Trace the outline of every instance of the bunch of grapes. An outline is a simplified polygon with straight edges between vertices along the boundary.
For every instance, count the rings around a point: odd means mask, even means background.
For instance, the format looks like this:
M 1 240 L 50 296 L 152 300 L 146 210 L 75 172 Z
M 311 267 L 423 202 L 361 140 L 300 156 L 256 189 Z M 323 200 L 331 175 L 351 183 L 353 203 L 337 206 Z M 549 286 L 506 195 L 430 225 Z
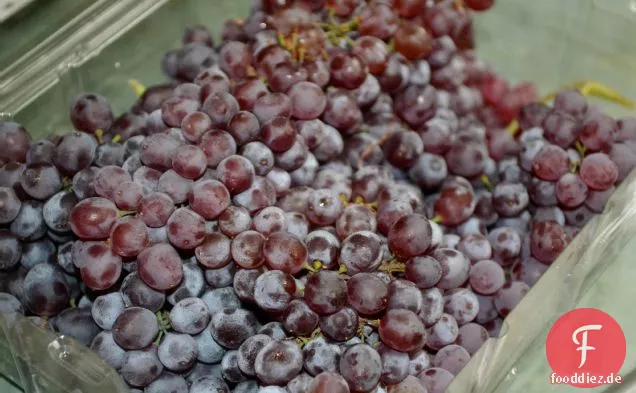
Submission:
M 117 118 L 106 98 L 94 92 L 73 97 L 69 115 L 75 131 L 34 142 L 21 124 L 0 122 L 0 313 L 21 313 L 39 326 L 76 338 L 117 371 L 133 392 L 160 393 L 442 393 L 490 336 L 497 336 L 504 320 L 588 220 L 601 212 L 617 186 L 636 165 L 636 118 L 613 119 L 590 104 L 578 90 L 559 91 L 551 105 L 540 102 L 533 84 L 510 85 L 473 54 L 472 12 L 490 9 L 493 0 L 436 1 L 424 0 L 259 0 L 246 20 L 229 20 L 222 28 L 222 42 L 217 45 L 206 27 L 187 28 L 182 47 L 166 52 L 161 67 L 170 81 L 145 88 L 135 81 L 138 100 Z

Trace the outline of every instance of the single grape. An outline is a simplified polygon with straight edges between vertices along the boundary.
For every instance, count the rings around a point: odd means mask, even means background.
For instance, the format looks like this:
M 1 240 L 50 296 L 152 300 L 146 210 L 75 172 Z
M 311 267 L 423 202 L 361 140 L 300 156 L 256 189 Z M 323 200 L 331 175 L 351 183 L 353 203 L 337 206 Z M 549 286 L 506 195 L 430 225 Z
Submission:
M 444 311 L 448 314 L 454 317 L 458 324 L 461 325 L 473 321 L 476 317 L 479 311 L 479 302 L 477 297 L 470 289 L 462 288 L 456 288 L 444 293 Z
M 248 230 L 240 233 L 232 240 L 231 251 L 232 259 L 240 266 L 247 269 L 252 269 L 261 266 L 265 261 L 263 250 L 264 245 L 266 240 L 264 236 L 255 231 Z
M 29 164 L 23 170 L 20 177 L 20 184 L 21 188 L 26 194 L 32 198 L 40 200 L 46 200 L 62 189 L 62 180 L 59 172 L 57 168 L 50 164 Z
M 193 336 L 197 344 L 198 354 L 198 361 L 207 364 L 216 364 L 220 363 L 227 350 L 214 340 L 211 334 L 211 329 L 209 324 L 202 332 L 197 335 Z
M 238 351 L 233 350 L 226 352 L 221 362 L 221 373 L 225 381 L 232 383 L 236 383 L 244 381 L 247 379 L 240 369 L 238 363 Z
M 498 214 L 505 217 L 509 217 L 516 216 L 522 212 L 527 206 L 529 202 L 529 197 L 525 187 L 519 183 L 499 183 L 494 189 L 492 193 L 493 203 L 493 207 Z
M 371 272 L 377 269 L 384 259 L 383 244 L 382 240 L 376 233 L 368 231 L 360 231 L 352 234 L 342 241 L 339 259 L 340 264 L 346 266 L 348 275 L 352 275 L 361 272 Z
M 387 307 L 388 299 L 388 285 L 376 275 L 372 273 L 359 273 L 352 276 L 347 283 L 347 296 L 348 304 L 361 315 L 374 315 L 382 311 Z
M 63 135 L 53 151 L 53 162 L 47 163 L 54 163 L 64 174 L 73 175 L 82 170 L 88 168 L 96 157 L 97 142 L 95 138 L 88 134 L 81 132 L 75 132 Z
M 158 133 L 149 136 L 143 141 L 140 153 L 140 159 L 143 164 L 154 169 L 160 170 L 164 170 L 172 167 L 172 159 L 176 151 L 182 142 L 167 133 Z
M 256 175 L 265 176 L 273 169 L 275 160 L 273 152 L 264 144 L 260 142 L 249 142 L 242 147 L 240 154 L 251 162 L 254 167 Z
M 430 54 L 432 50 L 432 38 L 424 28 L 414 23 L 409 22 L 401 25 L 395 33 L 394 40 L 395 50 L 403 55 L 410 60 L 415 60 L 424 58 Z
M 80 268 L 80 273 L 82 281 L 87 287 L 97 291 L 107 289 L 113 286 L 118 280 L 121 274 L 122 268 L 122 260 L 120 256 L 114 253 L 111 247 L 106 243 L 98 243 L 88 248 L 85 263 Z
M 506 317 L 530 290 L 529 286 L 523 282 L 517 281 L 512 281 L 504 285 L 501 290 L 494 295 L 494 306 L 502 318 Z
M 322 114 L 326 107 L 327 103 L 327 99 L 325 94 L 320 87 L 314 83 L 305 81 L 299 81 L 291 86 L 287 92 L 291 102 L 291 113 L 293 117 L 299 120 L 308 120 L 317 119 Z
M 309 233 L 304 240 L 308 251 L 308 255 L 307 257 L 308 261 L 320 261 L 322 265 L 328 268 L 333 268 L 337 262 L 337 258 L 340 247 L 340 243 L 336 237 L 331 233 L 325 230 L 317 230 Z
M 208 308 L 205 302 L 199 298 L 193 297 L 185 298 L 176 303 L 170 313 L 170 320 L 172 328 L 179 333 L 194 335 L 200 333 L 209 323 L 211 316 Z
M 437 353 L 433 361 L 433 365 L 446 370 L 455 375 L 459 374 L 462 368 L 467 364 L 470 359 L 470 355 L 466 349 L 458 345 L 451 344 L 440 349 Z
M 219 229 L 225 234 L 230 237 L 234 237 L 242 232 L 248 230 L 251 226 L 251 218 L 248 210 L 242 207 L 234 206 L 228 206 L 218 217 Z
M 204 152 L 207 158 L 207 165 L 211 168 L 216 168 L 220 162 L 236 153 L 237 147 L 235 140 L 228 132 L 219 129 L 213 128 L 204 133 L 199 140 L 199 146 Z
M 433 287 L 441 280 L 443 273 L 442 266 L 436 259 L 429 256 L 418 256 L 410 259 L 407 263 L 405 269 L 405 278 L 414 283 L 419 289 L 425 289 Z
M 177 372 L 183 372 L 191 368 L 197 360 L 198 352 L 198 347 L 196 342 L 192 336 L 187 334 L 168 333 L 163 339 L 158 348 L 158 355 L 159 359 L 165 368 Z
M 488 340 L 489 336 L 488 331 L 482 326 L 476 323 L 468 323 L 459 328 L 459 333 L 455 342 L 456 344 L 461 346 L 468 351 L 468 352 L 472 357 L 479 349 Z
M 414 312 L 407 310 L 393 309 L 395 310 L 389 310 L 381 320 L 379 331 L 382 342 L 386 345 L 396 350 L 407 352 L 422 348 L 426 342 L 426 331 L 422 322 Z
M 387 309 L 406 309 L 412 311 L 418 315 L 421 311 L 424 304 L 424 300 L 421 291 L 416 285 L 411 282 L 406 280 L 399 279 L 390 282 L 388 286 L 388 296 Z
M 204 218 L 197 213 L 187 208 L 179 208 L 171 215 L 167 222 L 168 230 L 168 239 L 172 245 L 180 249 L 187 250 L 194 249 L 202 243 L 205 239 L 206 235 Z
M 123 312 L 126 307 L 122 296 L 119 292 L 113 292 L 104 295 L 98 296 L 92 304 L 91 309 L 92 316 L 96 324 L 101 328 L 105 330 L 112 330 L 115 321 L 119 315 Z
M 227 188 L 231 194 L 238 194 L 249 189 L 254 179 L 255 173 L 254 167 L 249 160 L 241 156 L 233 155 L 221 161 L 217 168 L 217 177 Z
M 434 367 L 423 371 L 417 377 L 422 385 L 426 388 L 428 393 L 444 393 L 447 387 L 451 382 L 454 378 L 454 375 L 450 372 L 442 368 Z
M 213 126 L 225 129 L 233 117 L 239 110 L 239 105 L 235 98 L 230 93 L 224 92 L 216 92 L 207 97 L 201 107 L 202 112 L 206 113 L 210 117 Z
M 518 231 L 511 227 L 503 226 L 492 230 L 488 235 L 488 238 L 491 244 L 493 253 L 491 258 L 503 266 L 509 266 L 518 261 L 521 251 L 522 241 Z
M 534 223 L 531 233 L 530 240 L 530 244 L 532 255 L 538 260 L 546 264 L 551 264 L 567 246 L 570 241 L 569 237 L 564 231 L 563 227 L 555 221 L 540 221 Z
M 70 110 L 70 117 L 74 127 L 78 130 L 83 131 L 88 133 L 92 133 L 99 129 L 104 130 L 109 130 L 114 118 L 110 104 L 105 97 L 94 93 L 86 93 L 74 97 Z
M 208 268 L 217 269 L 226 266 L 231 260 L 230 248 L 231 244 L 231 240 L 220 232 L 215 232 L 208 235 L 202 244 L 195 249 L 195 254 L 197 259 L 204 267 Z
M 464 178 L 449 178 L 442 186 L 440 194 L 434 206 L 436 214 L 440 216 L 442 225 L 456 226 L 464 222 L 473 215 L 476 207 L 475 195 L 472 186 Z
M 566 208 L 573 208 L 579 206 L 586 200 L 588 193 L 588 187 L 578 174 L 567 173 L 561 177 L 556 184 L 556 195 L 560 205 Z
M 327 105 L 323 113 L 322 120 L 327 124 L 343 134 L 349 136 L 358 133 L 363 120 L 363 116 L 361 110 L 352 94 L 343 90 L 334 90 L 327 93 Z M 340 140 L 334 140 L 331 146 L 339 148 Z M 320 160 L 326 159 L 320 154 L 316 157 Z
M 133 257 L 138 255 L 148 244 L 148 229 L 143 221 L 136 217 L 123 217 L 118 219 L 111 229 L 110 235 L 111 247 L 114 253 L 122 257 Z
M 130 385 L 136 387 L 143 387 L 147 386 L 157 379 L 163 371 L 163 366 L 158 357 L 158 349 L 152 346 L 148 348 L 140 350 L 135 350 L 126 352 L 120 372 L 124 380 Z
M 129 307 L 118 316 L 113 325 L 113 338 L 118 345 L 127 350 L 137 350 L 145 348 L 153 342 L 159 331 L 159 326 L 156 317 L 151 311 L 141 307 Z
M 190 393 L 205 393 L 209 392 L 226 393 L 230 393 L 231 391 L 228 386 L 226 382 L 222 379 L 220 375 L 218 377 L 210 375 L 211 374 L 207 373 L 203 376 L 193 381 L 190 387 Z
M 75 205 L 71 213 L 69 221 L 71 225 L 71 228 L 76 235 L 84 239 L 103 239 L 107 238 L 112 227 L 116 221 L 119 215 L 116 206 L 108 200 L 103 198 L 88 198 Z
M 550 181 L 557 181 L 562 176 L 569 171 L 569 163 L 566 151 L 555 145 L 549 145 L 549 144 L 542 147 L 536 154 L 532 162 L 532 173 L 536 176 L 543 180 Z
M 383 371 L 381 358 L 377 351 L 370 346 L 365 344 L 358 344 L 350 347 L 343 353 L 339 363 L 340 373 L 347 382 L 352 391 L 370 391 L 378 384 Z
M 186 393 L 189 391 L 189 387 L 185 379 L 181 375 L 173 374 L 168 372 L 164 372 L 161 376 L 147 386 L 144 391 L 148 393 Z
M 306 303 L 301 300 L 292 300 L 285 311 L 284 326 L 287 331 L 294 336 L 301 337 L 311 336 L 311 333 L 317 328 L 319 321 L 319 316 L 312 310 L 308 307 Z
M 380 355 L 382 363 L 382 373 L 380 379 L 381 382 L 389 385 L 397 384 L 406 378 L 409 372 L 409 358 L 408 354 L 390 348 L 380 343 L 377 350 Z
M 147 285 L 139 276 L 136 272 L 134 272 L 127 275 L 122 282 L 120 289 L 121 295 L 126 306 L 127 307 L 135 306 L 142 307 L 154 312 L 159 311 L 163 306 L 165 302 L 165 297 L 164 293 L 156 290 Z
M 375 232 L 378 226 L 375 212 L 370 208 L 368 206 L 355 204 L 350 204 L 344 208 L 342 213 L 336 222 L 336 229 L 338 237 L 342 240 L 357 232 L 366 231 Z
M 210 327 L 210 330 L 214 339 L 223 346 L 230 349 L 238 349 L 243 342 L 250 337 L 256 334 L 258 323 L 255 316 L 250 312 L 241 308 L 231 309 L 228 308 L 213 315 Z
M 351 90 L 357 88 L 363 83 L 366 76 L 367 70 L 365 62 L 358 56 L 352 53 L 338 52 L 331 57 L 329 65 L 329 70 L 331 77 L 330 81 L 331 85 Z
M 144 195 L 144 190 L 141 185 L 132 181 L 125 181 L 115 187 L 113 200 L 119 209 L 126 211 L 137 211 L 140 203 Z
M 12 222 L 17 217 L 20 212 L 22 205 L 22 203 L 18 197 L 13 189 L 8 187 L 0 187 L 0 224 L 8 224 Z
M 314 379 L 308 393 L 349 393 L 350 391 L 347 381 L 339 374 L 335 372 L 328 371 L 324 371 L 317 375 Z
M 293 342 L 287 341 L 269 341 L 262 349 L 255 358 L 254 367 L 256 376 L 264 383 L 270 385 L 277 385 L 286 384 L 299 374 L 302 369 L 303 363 L 303 357 L 302 352 L 298 346 Z
M 583 159 L 579 173 L 581 178 L 590 189 L 600 191 L 608 189 L 614 185 L 618 177 L 618 169 L 615 163 L 604 153 L 594 153 L 589 155 L 588 155 Z
M 25 162 L 27 153 L 31 142 L 31 137 L 26 130 L 26 129 L 19 124 L 14 122 L 2 121 L 0 124 L 0 144 L 5 147 L 0 155 L 0 162 Z
M 443 289 L 451 289 L 460 287 L 461 285 L 465 283 L 469 276 L 470 262 L 462 253 L 456 250 L 445 248 L 438 248 L 433 252 L 432 256 L 438 261 L 442 268 L 442 277 L 437 286 Z
M 157 189 L 159 179 L 161 176 L 162 172 L 145 166 L 141 166 L 135 170 L 133 174 L 133 181 L 142 187 L 143 193 L 146 194 L 156 191 Z
M 326 316 L 321 316 L 319 327 L 326 337 L 332 340 L 342 342 L 349 340 L 355 336 L 358 331 L 359 325 L 359 319 L 357 313 L 352 309 L 348 307 L 338 308 L 338 311 Z
M 251 57 L 249 49 L 246 44 L 236 41 L 229 41 L 224 44 L 219 53 L 219 65 L 224 72 L 233 78 L 240 79 L 248 76 L 248 65 L 251 64 Z
M 490 260 L 481 260 L 470 267 L 469 280 L 472 289 L 483 295 L 491 295 L 498 291 L 505 283 L 505 273 L 500 264 Z
M 269 312 L 281 312 L 285 310 L 296 293 L 296 282 L 292 276 L 279 270 L 271 270 L 263 273 L 257 279 L 254 288 L 254 296 L 256 304 L 262 309 Z
M 340 309 L 346 304 L 347 298 L 347 284 L 343 277 L 336 272 L 325 270 L 321 270 L 314 274 L 310 275 L 305 285 L 304 294 L 304 299 L 311 309 L 321 315 L 325 315 L 332 314 Z
M 154 289 L 160 291 L 164 291 L 176 287 L 181 281 L 183 277 L 183 273 L 182 262 L 176 250 L 168 244 L 162 244 L 160 243 L 146 248 L 139 253 L 137 260 L 137 270 L 140 278 L 148 285 Z
M 98 355 L 103 360 L 112 367 L 117 370 L 122 367 L 126 351 L 120 347 L 114 340 L 113 335 L 111 331 L 106 330 L 101 332 L 95 336 L 90 345 L 90 349 Z
M 90 307 L 81 307 L 68 308 L 57 315 L 52 323 L 53 327 L 59 334 L 71 337 L 80 343 L 88 347 L 101 330 L 92 319 Z
M 302 270 L 307 258 L 307 250 L 305 245 L 298 237 L 286 232 L 276 232 L 268 237 L 263 245 L 263 253 L 266 262 L 269 268 L 279 270 L 291 274 L 295 274 Z

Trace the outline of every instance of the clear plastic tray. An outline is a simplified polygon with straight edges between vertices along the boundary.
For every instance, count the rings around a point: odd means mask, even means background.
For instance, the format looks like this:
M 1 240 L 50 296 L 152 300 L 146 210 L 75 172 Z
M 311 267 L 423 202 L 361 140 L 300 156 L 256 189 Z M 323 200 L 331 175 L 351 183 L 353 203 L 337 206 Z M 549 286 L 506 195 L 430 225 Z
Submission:
M 148 85 L 163 80 L 159 65 L 163 51 L 178 46 L 184 26 L 201 23 L 217 31 L 226 18 L 246 16 L 251 0 L 39 0 L 24 9 L 35 11 L 33 16 L 19 14 L 21 22 L 35 26 L 0 25 L 0 114 L 22 123 L 35 137 L 71 130 L 67 112 L 70 98 L 79 91 L 94 91 L 109 97 L 116 111 L 121 111 L 136 98 L 126 84 L 132 77 Z M 494 393 L 515 391 L 536 392 L 565 391 L 573 388 L 563 385 L 549 385 L 549 369 L 544 352 L 545 337 L 554 320 L 570 309 L 583 306 L 601 308 L 615 317 L 624 329 L 628 345 L 636 341 L 636 317 L 628 302 L 636 296 L 636 273 L 631 256 L 636 253 L 636 174 L 632 174 L 610 201 L 606 212 L 588 225 L 507 319 L 500 337 L 489 341 L 448 388 L 451 393 L 477 392 Z M 476 18 L 478 52 L 504 75 L 515 81 L 526 80 L 537 82 L 541 92 L 547 92 L 576 80 L 595 79 L 630 97 L 636 97 L 636 82 L 632 65 L 636 64 L 635 5 L 628 0 L 499 0 L 494 9 Z M 0 373 L 27 392 L 117 393 L 127 391 L 117 374 L 83 346 L 40 329 L 23 318 L 14 320 L 0 317 Z M 624 385 L 598 387 L 595 391 L 630 391 L 636 356 L 629 348 L 622 372 Z M 45 22 L 48 8 L 51 20 L 63 26 L 52 30 Z M 625 113 L 624 109 L 613 106 L 607 109 L 615 114 Z

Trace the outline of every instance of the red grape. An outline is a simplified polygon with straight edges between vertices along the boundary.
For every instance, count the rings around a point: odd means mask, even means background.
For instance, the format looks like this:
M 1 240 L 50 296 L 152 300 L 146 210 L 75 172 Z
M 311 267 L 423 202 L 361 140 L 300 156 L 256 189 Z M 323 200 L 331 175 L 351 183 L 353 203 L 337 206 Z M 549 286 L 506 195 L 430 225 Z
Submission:
M 148 244 L 148 229 L 145 224 L 140 218 L 134 217 L 122 217 L 113 225 L 110 234 L 111 249 L 112 247 L 113 252 L 123 257 L 133 257 L 138 255 Z
M 307 250 L 304 244 L 298 237 L 286 232 L 276 232 L 268 237 L 263 246 L 263 253 L 267 264 L 270 269 L 280 270 L 290 274 L 295 274 L 302 270 L 307 258 Z
M 182 262 L 176 250 L 169 244 L 162 243 L 154 245 L 145 249 L 138 255 L 137 262 L 137 271 L 141 279 L 149 286 L 159 291 L 165 291 L 174 288 L 180 283 L 183 278 L 183 271 Z
M 87 198 L 76 205 L 73 209 L 69 218 L 72 231 L 79 237 L 83 239 L 103 239 L 107 238 L 113 225 L 119 216 L 116 206 L 108 200 L 103 198 Z

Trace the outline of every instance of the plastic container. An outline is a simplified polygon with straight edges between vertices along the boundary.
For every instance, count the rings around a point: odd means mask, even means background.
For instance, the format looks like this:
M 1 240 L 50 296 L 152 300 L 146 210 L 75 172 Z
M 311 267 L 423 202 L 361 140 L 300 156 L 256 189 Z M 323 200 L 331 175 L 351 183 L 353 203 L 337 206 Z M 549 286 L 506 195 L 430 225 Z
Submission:
M 21 123 L 36 137 L 71 130 L 67 107 L 72 96 L 80 91 L 95 91 L 108 97 L 117 113 L 127 107 L 136 98 L 127 81 L 134 78 L 148 85 L 164 80 L 159 66 L 163 51 L 178 46 L 184 27 L 201 23 L 217 31 L 225 19 L 247 15 L 251 0 L 49 0 L 33 2 L 0 27 L 0 113 Z M 608 204 L 606 213 L 591 221 L 508 318 L 499 338 L 489 340 L 447 390 L 452 393 L 475 392 L 538 392 L 563 391 L 571 387 L 548 384 L 550 371 L 544 353 L 545 338 L 552 323 L 565 312 L 576 307 L 598 307 L 613 315 L 623 327 L 628 344 L 636 342 L 636 320 L 626 300 L 635 298 L 636 288 L 632 282 L 636 274 L 631 257 L 636 251 L 636 208 L 632 202 L 636 196 L 636 172 L 619 189 Z M 537 83 L 543 93 L 577 80 L 593 79 L 618 89 L 626 96 L 636 97 L 636 79 L 632 72 L 636 51 L 634 11 L 636 7 L 627 0 L 596 1 L 590 0 L 499 0 L 494 10 L 476 17 L 478 53 L 500 72 L 514 81 L 529 80 Z M 27 392 L 114 393 L 127 390 L 117 373 L 81 345 L 38 328 L 26 319 L 0 317 L 0 374 Z M 622 373 L 626 381 L 620 389 L 630 390 L 631 370 L 636 368 L 636 355 L 629 349 Z M 613 114 L 625 113 L 625 109 L 613 105 L 609 110 Z M 602 386 L 595 391 L 614 391 L 616 386 Z M 0 391 L 7 391 L 3 385 L 0 380 Z

